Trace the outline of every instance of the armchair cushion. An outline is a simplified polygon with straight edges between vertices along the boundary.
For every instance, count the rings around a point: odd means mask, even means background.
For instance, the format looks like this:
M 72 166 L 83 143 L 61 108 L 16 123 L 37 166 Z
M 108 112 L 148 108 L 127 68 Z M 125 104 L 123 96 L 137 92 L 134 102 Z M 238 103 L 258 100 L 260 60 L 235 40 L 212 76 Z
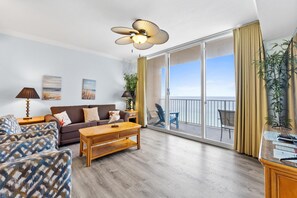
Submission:
M 51 129 L 55 129 L 57 128 L 57 124 L 54 122 L 46 122 L 44 123 L 33 124 L 27 125 L 22 125 L 21 128 L 22 132 L 29 132 L 43 130 Z
M 7 143 L 9 143 L 22 140 L 23 141 L 30 138 L 41 137 L 41 136 L 52 135 L 54 136 L 56 141 L 58 141 L 58 131 L 55 127 L 55 129 L 51 129 L 36 131 L 21 133 L 10 135 L 0 135 L 0 144 Z
M 5 115 L 7 116 L 0 117 L 0 135 L 9 135 L 19 133 L 21 133 L 21 128 L 19 124 L 18 123 L 17 119 L 12 115 Z
M 62 151 L 48 151 L 41 154 L 36 154 L 11 162 L 0 164 L 0 182 L 1 186 L 0 193 L 0 197 L 66 197 L 70 197 L 71 187 L 71 171 L 72 155 L 71 150 L 67 149 Z
M 56 140 L 54 136 L 52 135 L 48 135 L 46 136 L 38 137 L 25 140 L 21 141 L 17 141 L 10 143 L 8 143 L 0 144 L 0 163 L 2 163 L 18 159 L 24 157 L 47 150 L 54 150 L 56 146 Z

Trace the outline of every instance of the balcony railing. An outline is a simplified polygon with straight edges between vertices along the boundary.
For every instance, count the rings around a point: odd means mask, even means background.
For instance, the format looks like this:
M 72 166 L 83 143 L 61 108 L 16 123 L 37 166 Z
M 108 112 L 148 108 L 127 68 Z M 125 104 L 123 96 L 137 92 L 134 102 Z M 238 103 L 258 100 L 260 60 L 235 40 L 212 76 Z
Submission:
M 170 99 L 169 106 L 170 110 L 168 111 L 173 112 L 179 112 L 179 121 L 188 124 L 194 124 L 201 125 L 201 103 L 202 103 L 201 99 Z M 218 110 L 226 110 L 235 111 L 235 100 L 208 99 L 210 100 L 206 100 L 205 112 L 206 116 L 206 126 L 213 127 L 221 127 Z M 165 99 L 160 99 L 160 103 L 164 108 L 165 106 Z

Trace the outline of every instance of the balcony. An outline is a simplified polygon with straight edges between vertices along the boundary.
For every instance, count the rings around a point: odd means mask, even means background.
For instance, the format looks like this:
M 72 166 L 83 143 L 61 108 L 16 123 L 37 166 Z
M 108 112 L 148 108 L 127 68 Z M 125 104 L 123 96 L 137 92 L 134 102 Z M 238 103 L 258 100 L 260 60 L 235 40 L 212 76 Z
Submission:
M 170 99 L 169 106 L 171 112 L 179 112 L 179 128 L 177 129 L 175 125 L 171 123 L 171 130 L 188 134 L 201 137 L 202 133 L 201 128 L 201 99 L 181 98 L 183 99 Z M 233 144 L 234 140 L 234 130 L 231 131 L 231 137 L 229 137 L 229 130 L 223 130 L 222 139 L 221 138 L 221 123 L 219 114 L 218 110 L 224 110 L 235 111 L 235 99 L 207 99 L 206 101 L 205 112 L 206 116 L 205 117 L 206 129 L 205 134 L 206 138 L 211 140 L 228 144 Z M 155 110 L 149 110 L 151 118 L 149 121 L 149 125 L 153 125 L 159 120 L 157 114 Z M 165 104 L 165 99 L 161 99 L 160 103 L 164 110 Z M 163 126 L 158 125 L 159 128 Z

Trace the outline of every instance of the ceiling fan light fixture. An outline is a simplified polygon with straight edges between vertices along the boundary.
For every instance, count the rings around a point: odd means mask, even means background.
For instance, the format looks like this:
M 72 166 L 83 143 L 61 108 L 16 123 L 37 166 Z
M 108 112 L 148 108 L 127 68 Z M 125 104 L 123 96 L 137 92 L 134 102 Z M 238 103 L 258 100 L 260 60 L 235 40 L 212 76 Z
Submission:
M 159 28 L 156 24 L 152 22 L 147 20 L 137 19 L 132 25 L 133 28 L 124 27 L 120 26 L 111 28 L 112 31 L 119 34 L 123 35 L 127 35 L 116 40 L 115 43 L 120 45 L 124 45 L 132 43 L 135 48 L 139 50 L 144 50 L 148 49 L 152 47 L 156 44 L 158 45 L 163 44 L 167 42 L 169 38 L 169 34 L 165 31 Z
M 132 35 L 132 40 L 136 43 L 141 44 L 145 43 L 147 40 L 147 36 L 141 34 L 137 34 L 133 36 Z

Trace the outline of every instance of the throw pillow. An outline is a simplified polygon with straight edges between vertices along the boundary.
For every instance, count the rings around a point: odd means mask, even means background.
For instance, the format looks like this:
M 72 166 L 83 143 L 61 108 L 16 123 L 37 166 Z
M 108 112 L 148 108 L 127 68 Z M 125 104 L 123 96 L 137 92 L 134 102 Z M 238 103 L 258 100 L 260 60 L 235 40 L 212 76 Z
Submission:
M 109 111 L 109 116 L 110 118 L 109 123 L 115 122 L 120 119 L 120 113 L 119 115 L 120 111 Z
M 114 115 L 120 115 L 120 111 L 109 111 L 109 117 L 113 116 Z
M 0 135 L 10 135 L 23 132 L 22 131 L 20 125 L 18 123 L 17 119 L 12 115 L 5 115 L 7 116 L 0 117 Z
M 63 111 L 63 112 L 56 114 L 54 114 L 54 118 L 55 116 L 59 121 L 61 126 L 66 126 L 72 123 L 66 111 Z
M 98 113 L 98 107 L 93 107 L 95 108 L 83 108 L 85 122 L 96 121 L 100 120 Z

